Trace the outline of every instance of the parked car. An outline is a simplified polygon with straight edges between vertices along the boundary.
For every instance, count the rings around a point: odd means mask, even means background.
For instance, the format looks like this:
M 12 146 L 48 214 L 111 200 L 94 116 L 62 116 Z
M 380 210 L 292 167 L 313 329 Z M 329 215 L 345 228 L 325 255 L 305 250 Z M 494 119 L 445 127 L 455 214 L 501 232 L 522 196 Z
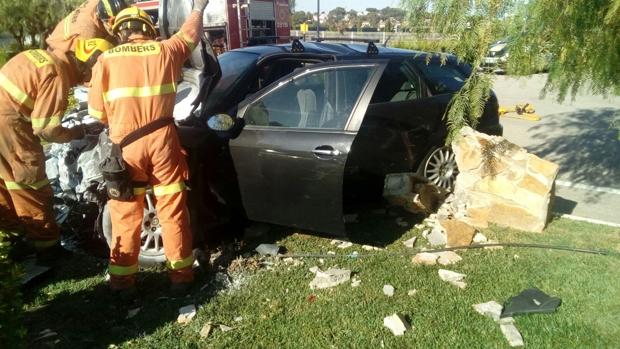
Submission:
M 504 74 L 506 69 L 506 64 L 508 60 L 509 56 L 508 43 L 507 39 L 503 39 L 493 43 L 489 46 L 489 50 L 486 56 L 483 60 L 482 69 L 490 71 L 497 74 Z
M 336 235 L 345 234 L 344 212 L 349 198 L 380 199 L 385 174 L 416 171 L 438 185 L 451 189 L 458 171 L 453 153 L 444 145 L 447 129 L 444 116 L 450 100 L 471 73 L 472 67 L 450 56 L 443 62 L 436 56 L 427 53 L 368 45 L 294 41 L 290 44 L 256 46 L 229 51 L 217 58 L 206 44 L 192 56 L 177 92 L 178 104 L 175 113 L 182 142 L 188 151 L 191 176 L 188 205 L 196 244 L 201 245 L 220 233 L 228 234 L 243 227 L 247 220 L 265 222 Z M 164 261 L 163 247 L 152 196 L 148 193 L 142 236 L 141 261 Z M 502 135 L 496 96 L 492 93 L 479 123 L 478 130 L 495 135 Z M 171 34 L 178 30 L 188 11 L 161 11 L 167 14 L 161 32 Z M 104 207 L 101 222 L 103 234 L 111 237 L 111 224 L 108 212 Z M 230 120 L 232 128 L 208 127 L 213 120 Z M 193 113 L 191 103 L 197 98 L 202 104 L 201 108 Z M 160 6 L 171 6 L 166 0 Z

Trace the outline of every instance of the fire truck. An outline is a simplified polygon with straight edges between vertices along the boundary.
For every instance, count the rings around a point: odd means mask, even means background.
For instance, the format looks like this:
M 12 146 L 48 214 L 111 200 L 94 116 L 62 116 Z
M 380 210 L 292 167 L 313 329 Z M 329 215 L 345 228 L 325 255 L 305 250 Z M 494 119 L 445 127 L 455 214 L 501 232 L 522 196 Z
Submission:
M 280 43 L 286 43 L 290 41 L 290 13 L 288 0 L 210 0 L 204 14 L 204 28 L 217 54 L 233 49 L 243 47 L 261 44 Z M 136 5 L 146 11 L 157 21 L 160 2 L 159 0 L 136 1 Z

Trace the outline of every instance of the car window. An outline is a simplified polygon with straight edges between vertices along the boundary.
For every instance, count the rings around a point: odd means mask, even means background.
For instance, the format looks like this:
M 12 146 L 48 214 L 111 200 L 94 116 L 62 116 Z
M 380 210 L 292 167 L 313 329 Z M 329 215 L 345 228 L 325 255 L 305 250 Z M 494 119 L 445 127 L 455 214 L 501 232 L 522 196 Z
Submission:
M 420 83 L 419 78 L 415 71 L 415 67 L 412 61 L 406 59 L 404 60 L 397 60 L 390 62 L 385 70 L 373 95 L 371 103 L 396 102 L 416 99 L 420 97 Z
M 217 109 L 218 106 L 231 98 L 231 94 L 237 89 L 238 85 L 244 78 L 247 74 L 251 72 L 257 61 L 258 55 L 252 53 L 229 51 L 219 56 L 218 58 L 222 73 L 222 77 L 214 88 L 209 98 L 207 99 L 205 108 L 209 110 Z
M 433 95 L 448 93 L 453 93 L 459 91 L 463 86 L 468 75 L 453 62 L 447 62 L 443 65 L 438 61 L 433 60 L 428 64 L 423 61 L 416 61 L 415 64 L 423 76 L 427 83 L 430 90 Z
M 248 108 L 244 116 L 247 125 L 300 128 L 344 129 L 351 113 L 363 89 L 371 74 L 373 67 L 341 67 L 307 73 L 288 81 L 252 103 Z

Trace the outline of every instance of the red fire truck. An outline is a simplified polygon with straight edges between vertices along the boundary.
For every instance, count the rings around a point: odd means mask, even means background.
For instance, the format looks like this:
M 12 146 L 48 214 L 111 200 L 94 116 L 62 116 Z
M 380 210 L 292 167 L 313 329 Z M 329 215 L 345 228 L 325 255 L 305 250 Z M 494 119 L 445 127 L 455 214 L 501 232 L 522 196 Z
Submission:
M 290 14 L 288 0 L 210 0 L 204 15 L 204 27 L 215 51 L 219 54 L 228 50 L 252 45 L 274 43 L 285 43 L 290 41 Z M 159 0 L 137 1 L 136 6 L 146 10 L 156 21 L 158 16 Z

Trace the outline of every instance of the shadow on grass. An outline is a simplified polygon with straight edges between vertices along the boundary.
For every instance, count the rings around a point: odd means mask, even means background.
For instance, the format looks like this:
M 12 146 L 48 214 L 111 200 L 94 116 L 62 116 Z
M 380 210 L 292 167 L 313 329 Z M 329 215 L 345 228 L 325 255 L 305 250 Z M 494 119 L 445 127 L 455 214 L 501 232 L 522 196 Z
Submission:
M 123 302 L 113 295 L 103 277 L 107 263 L 100 263 L 92 257 L 84 256 L 80 258 L 68 260 L 66 265 L 58 269 L 53 276 L 30 287 L 23 292 L 26 306 L 24 314 L 25 324 L 28 330 L 28 348 L 35 348 L 107 348 L 112 344 L 117 345 L 124 342 L 150 335 L 169 324 L 176 321 L 180 307 L 190 304 L 200 305 L 206 303 L 213 297 L 214 293 L 201 291 L 199 287 L 206 283 L 209 276 L 202 273 L 197 273 L 195 286 L 189 296 L 181 298 L 170 298 L 168 291 L 169 282 L 165 270 L 151 269 L 137 273 L 137 282 L 139 298 L 132 302 Z M 46 328 L 58 334 L 46 339 L 37 339 Z M 127 318 L 129 310 L 140 308 L 135 317 Z
M 573 182 L 605 187 L 620 187 L 620 142 L 617 138 L 617 131 L 610 127 L 615 114 L 620 112 L 618 109 L 607 108 L 598 110 L 582 109 L 574 112 L 547 116 L 543 120 L 528 130 L 536 141 L 533 145 L 528 147 L 530 151 L 541 157 L 554 161 L 560 165 L 564 178 Z M 594 203 L 600 200 L 601 193 L 593 191 L 588 194 L 587 202 Z

